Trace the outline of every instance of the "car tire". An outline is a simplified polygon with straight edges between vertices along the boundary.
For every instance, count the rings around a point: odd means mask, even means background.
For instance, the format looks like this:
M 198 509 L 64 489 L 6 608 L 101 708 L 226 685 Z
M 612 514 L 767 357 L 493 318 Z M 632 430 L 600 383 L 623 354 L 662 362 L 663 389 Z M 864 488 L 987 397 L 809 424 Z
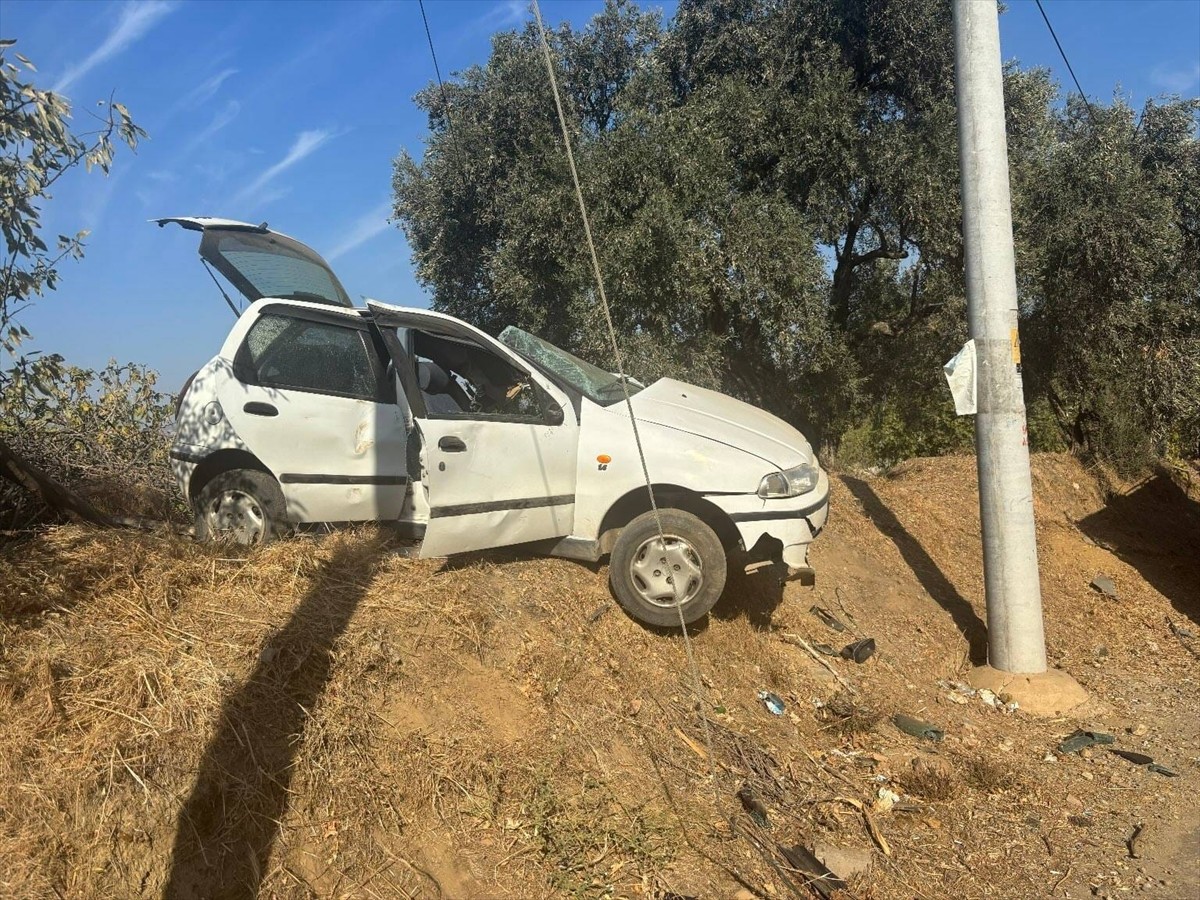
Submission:
M 196 539 L 200 541 L 228 540 L 241 545 L 264 544 L 284 534 L 288 529 L 285 500 L 277 481 L 269 474 L 258 470 L 236 469 L 219 473 L 201 489 L 194 503 Z
M 668 560 L 675 572 L 666 572 L 661 564 L 662 554 L 658 523 L 653 511 L 642 514 L 622 529 L 610 556 L 609 581 L 617 600 L 630 615 L 648 625 L 669 628 L 679 626 L 681 610 L 685 624 L 695 622 L 708 613 L 720 597 L 725 585 L 727 570 L 725 550 L 713 529 L 695 515 L 678 509 L 660 509 L 659 516 L 667 543 Z M 684 591 L 680 609 L 676 609 L 671 578 L 679 577 L 680 590 Z

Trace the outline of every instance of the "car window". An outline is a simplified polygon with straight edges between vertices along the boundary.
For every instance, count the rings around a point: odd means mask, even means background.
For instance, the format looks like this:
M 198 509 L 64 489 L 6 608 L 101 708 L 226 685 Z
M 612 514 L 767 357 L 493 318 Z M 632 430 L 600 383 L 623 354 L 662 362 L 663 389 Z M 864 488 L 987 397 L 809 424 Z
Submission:
M 352 305 L 344 289 L 326 264 L 307 247 L 283 235 L 214 230 L 205 234 L 201 253 L 211 260 L 251 301 L 264 297 L 307 300 L 346 306 Z
M 413 330 L 412 341 L 417 377 L 428 415 L 434 418 L 444 418 L 542 420 L 548 399 L 542 389 L 523 371 L 495 352 L 465 340 Z
M 372 400 L 381 399 L 383 385 L 377 365 L 372 362 L 372 351 L 364 330 L 285 316 L 267 314 L 260 317 L 251 328 L 238 355 L 238 376 L 246 381 L 266 386 L 332 394 Z

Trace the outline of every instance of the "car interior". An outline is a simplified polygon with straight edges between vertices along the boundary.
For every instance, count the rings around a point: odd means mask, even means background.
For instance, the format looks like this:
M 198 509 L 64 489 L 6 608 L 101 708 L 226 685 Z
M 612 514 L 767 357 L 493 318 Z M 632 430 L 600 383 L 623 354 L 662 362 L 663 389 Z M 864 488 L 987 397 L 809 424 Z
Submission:
M 528 376 L 494 353 L 475 344 L 453 337 L 414 330 L 412 335 L 419 385 L 429 414 L 433 416 L 484 416 L 541 418 L 543 406 L 539 391 Z

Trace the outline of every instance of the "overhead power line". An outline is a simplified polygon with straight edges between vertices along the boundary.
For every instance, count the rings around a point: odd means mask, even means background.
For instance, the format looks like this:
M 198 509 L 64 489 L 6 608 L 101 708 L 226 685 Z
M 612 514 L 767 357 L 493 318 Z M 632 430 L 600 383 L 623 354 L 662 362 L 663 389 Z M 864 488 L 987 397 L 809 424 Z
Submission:
M 604 280 L 592 233 L 573 151 L 571 138 L 561 99 L 547 33 L 541 16 L 538 0 L 532 0 L 532 10 L 535 16 L 549 81 L 563 138 L 566 155 L 575 191 L 599 297 L 632 431 L 659 537 L 659 548 L 664 566 L 669 571 L 667 563 L 667 541 L 630 395 L 623 360 L 606 293 Z M 702 723 L 710 770 L 710 786 L 715 793 L 715 758 L 710 726 L 703 697 L 702 684 L 679 594 L 678 578 L 670 578 L 680 625 L 697 711 Z
M 1036 4 L 1075 85 L 1088 111 L 1091 120 L 1094 126 L 1096 122 L 1095 113 L 1077 77 L 1061 43 L 1051 24 L 1043 5 L 1042 0 L 1035 0 Z
M 450 103 L 445 84 L 442 78 L 432 36 L 424 5 L 424 0 L 418 0 L 429 47 L 442 100 L 450 141 L 454 148 L 455 155 L 459 157 L 460 170 L 465 184 L 466 180 L 466 171 L 465 160 L 457 139 L 457 131 L 453 126 Z

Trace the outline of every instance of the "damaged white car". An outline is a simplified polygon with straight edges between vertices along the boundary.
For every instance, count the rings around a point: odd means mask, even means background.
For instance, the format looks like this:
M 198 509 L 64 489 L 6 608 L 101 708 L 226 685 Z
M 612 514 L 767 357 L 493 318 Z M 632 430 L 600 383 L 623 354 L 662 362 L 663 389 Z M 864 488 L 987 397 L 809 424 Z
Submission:
M 610 581 L 616 597 L 633 616 L 655 626 L 677 626 L 676 590 L 686 622 L 705 616 L 723 592 L 729 551 L 746 550 L 748 563 L 776 562 L 792 576 L 812 579 L 806 552 L 828 517 L 828 480 L 803 434 L 760 408 L 665 377 L 647 386 L 627 381 L 666 538 L 662 548 L 619 378 L 515 327 L 506 328 L 497 339 L 451 316 L 372 301 L 357 309 L 324 259 L 303 244 L 261 226 L 214 218 L 160 218 L 201 234 L 200 255 L 249 301 L 216 356 L 191 377 L 181 393 L 171 459 L 179 485 L 195 511 L 197 537 L 259 542 L 303 524 L 381 521 L 420 541 L 421 556 L 435 557 L 519 543 L 549 554 L 594 561 L 610 555 Z

